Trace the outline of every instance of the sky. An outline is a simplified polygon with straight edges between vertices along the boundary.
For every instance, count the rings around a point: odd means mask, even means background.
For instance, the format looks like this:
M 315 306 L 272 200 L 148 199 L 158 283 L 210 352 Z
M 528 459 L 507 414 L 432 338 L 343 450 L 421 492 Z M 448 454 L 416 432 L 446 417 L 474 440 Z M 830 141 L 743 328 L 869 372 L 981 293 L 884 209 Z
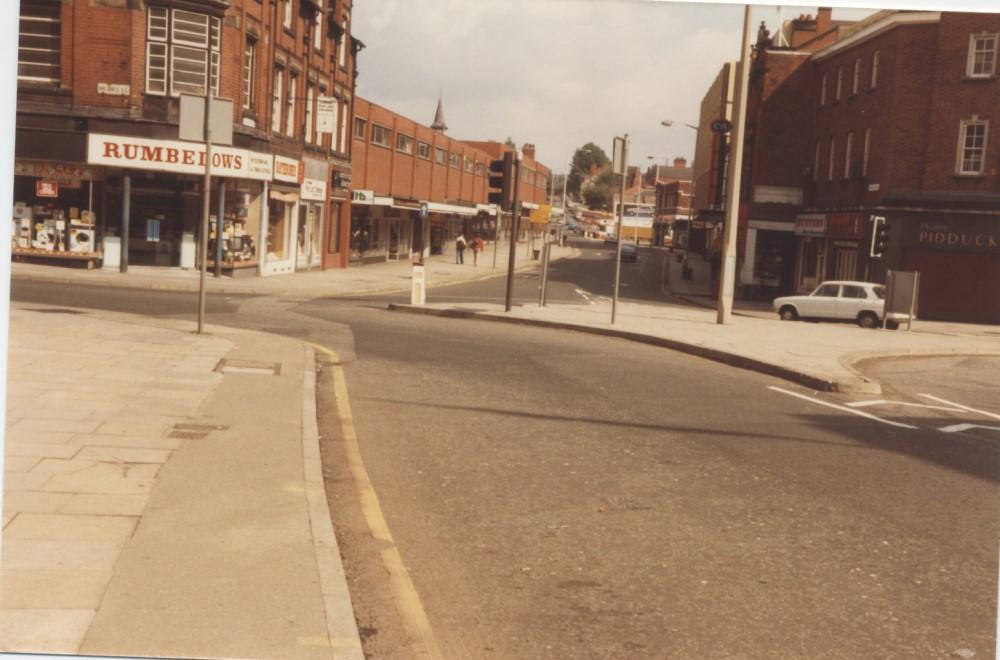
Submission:
M 566 170 L 573 150 L 592 140 L 610 156 L 613 136 L 628 133 L 631 141 L 629 164 L 643 167 L 693 156 L 695 132 L 683 124 L 697 124 L 701 99 L 725 61 L 738 59 L 743 17 L 743 5 L 673 3 L 653 0 L 355 0 L 352 33 L 367 45 L 359 56 L 357 94 L 428 126 L 433 120 L 439 92 L 443 99 L 448 135 L 458 139 L 503 140 L 510 136 L 518 146 L 535 143 L 537 159 L 559 173 Z M 762 19 L 773 30 L 778 21 L 777 7 L 753 7 L 753 36 Z M 855 19 L 871 14 L 871 10 L 834 9 L 834 18 Z M 815 7 L 783 7 L 781 16 L 786 20 L 803 13 L 815 13 Z M 674 120 L 672 128 L 661 127 L 661 120 Z

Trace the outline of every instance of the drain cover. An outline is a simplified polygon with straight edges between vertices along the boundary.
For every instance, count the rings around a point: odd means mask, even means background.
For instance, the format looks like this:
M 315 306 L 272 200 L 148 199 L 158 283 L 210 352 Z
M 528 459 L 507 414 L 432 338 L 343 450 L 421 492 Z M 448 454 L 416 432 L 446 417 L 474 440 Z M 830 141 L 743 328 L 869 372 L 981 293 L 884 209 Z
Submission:
M 238 373 L 268 375 L 280 375 L 281 363 L 276 363 L 246 360 L 232 359 L 221 359 L 214 370 L 223 373 Z

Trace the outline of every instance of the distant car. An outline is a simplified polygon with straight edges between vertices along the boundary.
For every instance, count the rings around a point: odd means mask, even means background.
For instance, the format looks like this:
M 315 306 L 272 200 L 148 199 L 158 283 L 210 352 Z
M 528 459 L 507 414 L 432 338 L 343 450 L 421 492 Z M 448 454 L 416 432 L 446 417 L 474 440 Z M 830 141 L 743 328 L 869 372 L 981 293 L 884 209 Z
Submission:
M 621 261 L 626 261 L 637 262 L 638 256 L 638 250 L 636 246 L 632 244 L 623 242 L 621 246 Z
M 862 328 L 880 327 L 884 313 L 886 290 L 884 285 L 874 283 L 853 281 L 828 281 L 818 286 L 814 291 L 807 295 L 781 297 L 774 300 L 772 306 L 782 320 L 811 319 L 850 320 L 858 323 Z M 898 328 L 899 322 L 908 318 L 908 314 L 890 313 L 886 321 L 886 326 L 891 329 Z

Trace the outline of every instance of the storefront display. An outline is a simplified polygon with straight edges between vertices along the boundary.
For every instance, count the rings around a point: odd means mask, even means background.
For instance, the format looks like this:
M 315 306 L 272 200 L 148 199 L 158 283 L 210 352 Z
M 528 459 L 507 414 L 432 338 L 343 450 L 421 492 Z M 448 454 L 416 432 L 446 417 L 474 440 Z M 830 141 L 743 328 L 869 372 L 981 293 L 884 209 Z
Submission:
M 257 247 L 260 223 L 262 184 L 254 181 L 227 181 L 225 190 L 222 244 L 222 268 L 231 272 L 247 269 L 255 269 L 258 264 Z M 210 266 L 214 266 L 214 257 L 217 253 L 216 241 L 217 219 L 211 225 L 208 253 L 210 257 Z M 216 199 L 213 208 L 219 206 Z

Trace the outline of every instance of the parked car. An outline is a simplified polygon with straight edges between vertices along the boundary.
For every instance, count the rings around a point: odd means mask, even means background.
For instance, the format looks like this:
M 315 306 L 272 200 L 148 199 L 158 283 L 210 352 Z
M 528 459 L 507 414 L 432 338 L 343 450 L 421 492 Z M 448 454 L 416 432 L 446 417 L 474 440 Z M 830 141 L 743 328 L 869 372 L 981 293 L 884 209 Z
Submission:
M 880 326 L 884 315 L 886 289 L 884 285 L 874 283 L 853 281 L 828 281 L 820 285 L 808 295 L 788 296 L 775 299 L 772 305 L 782 320 L 811 319 L 847 320 L 858 322 L 861 327 L 872 328 Z M 908 318 L 908 314 L 890 312 L 885 325 L 892 330 L 898 328 L 899 322 Z
M 621 246 L 621 261 L 626 261 L 637 262 L 638 256 L 638 250 L 636 246 L 632 244 L 623 242 Z

